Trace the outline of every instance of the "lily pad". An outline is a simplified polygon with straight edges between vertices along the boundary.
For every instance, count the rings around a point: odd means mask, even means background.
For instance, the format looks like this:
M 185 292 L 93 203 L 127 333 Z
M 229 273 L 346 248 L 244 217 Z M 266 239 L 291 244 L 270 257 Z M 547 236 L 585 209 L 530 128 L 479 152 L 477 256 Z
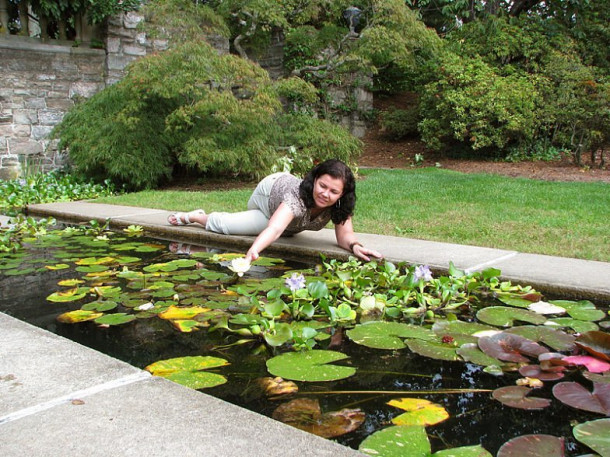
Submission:
M 573 434 L 576 439 L 592 449 L 601 456 L 610 456 L 610 419 L 599 419 L 592 421 L 586 422 L 578 425 L 573 428 Z
M 574 343 L 575 337 L 560 330 L 556 330 L 549 327 L 541 326 L 518 326 L 505 330 L 505 332 L 520 335 L 530 340 L 543 343 L 558 351 L 572 351 L 575 347 Z
M 49 301 L 61 303 L 76 301 L 81 299 L 85 297 L 89 291 L 89 289 L 85 287 L 85 288 L 78 287 L 71 289 L 53 293 L 45 298 Z
M 610 415 L 610 384 L 600 383 L 593 383 L 594 388 L 592 393 L 580 384 L 576 382 L 563 382 L 553 386 L 553 395 L 564 404 L 579 409 L 605 415 Z
M 575 342 L 578 346 L 594 356 L 606 361 L 610 363 L 610 334 L 600 331 L 591 331 L 580 335 Z
M 468 343 L 460 346 L 456 351 L 457 354 L 462 357 L 465 361 L 473 363 L 478 365 L 485 366 L 498 366 L 503 365 L 501 361 L 484 353 L 479 347 L 477 343 Z
M 433 454 L 433 457 L 493 457 L 492 454 L 479 445 L 475 445 L 473 446 L 467 446 L 449 449 L 439 451 Z
M 93 320 L 102 317 L 103 313 L 91 311 L 83 310 L 76 310 L 68 312 L 62 314 L 57 317 L 57 320 L 62 323 L 67 323 L 71 324 L 76 323 Z
M 491 306 L 478 311 L 476 315 L 477 319 L 488 324 L 503 327 L 509 327 L 514 325 L 515 321 L 521 321 L 531 323 L 537 325 L 543 324 L 546 320 L 545 317 L 529 310 L 512 308 L 501 306 Z
M 519 362 L 529 362 L 529 359 L 524 355 L 531 356 L 536 356 L 549 351 L 536 343 L 524 337 L 505 332 L 489 336 L 481 337 L 478 344 L 481 350 L 488 355 L 504 361 Z
M 373 456 L 394 457 L 403 457 L 407 455 L 410 457 L 429 457 L 431 453 L 431 448 L 424 426 L 393 426 L 378 431 L 367 437 L 359 446 L 359 451 Z
M 130 314 L 122 313 L 112 313 L 114 314 L 109 314 L 99 317 L 94 320 L 98 324 L 109 325 L 113 326 L 114 325 L 119 325 L 127 323 L 132 321 L 136 319 L 136 316 Z
M 576 332 L 581 333 L 585 333 L 583 332 L 598 330 L 599 328 L 596 323 L 579 320 L 572 318 L 564 317 L 562 318 L 556 318 L 547 320 L 543 325 L 553 328 L 570 328 Z
M 534 378 L 538 379 L 542 381 L 555 381 L 563 378 L 564 374 L 560 371 L 546 371 L 542 369 L 540 365 L 527 365 L 519 368 L 519 373 L 523 376 L 530 378 Z
M 525 435 L 514 438 L 502 445 L 497 453 L 497 457 L 537 457 L 541 456 L 550 457 L 564 457 L 564 439 L 549 435 L 537 434 L 535 435 Z
M 433 340 L 437 337 L 432 331 L 419 326 L 393 322 L 372 321 L 367 323 L 358 325 L 345 333 L 353 341 L 358 344 L 373 348 L 382 349 L 402 349 L 406 347 L 403 338 L 413 338 L 429 340 Z
M 325 350 L 314 350 L 305 352 L 297 352 L 286 353 L 269 359 L 266 363 L 269 372 L 275 376 L 279 376 L 285 379 L 314 382 L 323 381 L 330 381 L 347 378 L 355 374 L 356 369 L 352 367 L 333 365 L 331 363 L 349 358 L 346 355 L 338 352 Z
M 424 399 L 410 398 L 401 398 L 388 401 L 388 405 L 401 409 L 407 412 L 392 419 L 392 423 L 402 426 L 421 425 L 425 426 L 439 423 L 449 418 L 449 413 L 441 406 Z
M 118 306 L 116 302 L 112 301 L 95 301 L 86 304 L 81 307 L 82 310 L 92 311 L 105 312 L 114 309 Z
M 433 358 L 438 360 L 455 361 L 459 360 L 459 357 L 457 353 L 457 348 L 443 343 L 412 339 L 407 341 L 407 345 L 411 351 L 423 356 Z
M 274 419 L 313 434 L 326 438 L 331 438 L 340 436 L 350 432 L 358 428 L 365 421 L 365 414 L 359 409 L 344 409 L 332 412 L 322 413 L 318 399 L 299 398 L 283 404 L 276 408 L 272 415 Z
M 212 387 L 223 384 L 228 380 L 223 375 L 201 371 L 224 366 L 230 364 L 225 359 L 208 356 L 195 356 L 193 357 L 182 357 L 164 360 L 156 362 L 144 368 L 156 376 L 160 376 L 182 385 L 195 389 L 199 389 Z
M 562 358 L 562 361 L 572 365 L 578 365 L 585 366 L 589 372 L 596 373 L 601 373 L 606 372 L 610 370 L 610 363 L 592 356 L 570 356 Z
M 604 311 L 597 309 L 593 303 L 587 300 L 576 301 L 562 300 L 554 300 L 549 303 L 565 308 L 567 312 L 572 318 L 584 321 L 597 321 L 603 319 L 606 315 Z
M 536 397 L 526 397 L 532 390 L 531 388 L 524 386 L 506 386 L 493 390 L 492 397 L 507 406 L 522 409 L 542 409 L 550 405 L 551 401 L 548 399 Z
M 211 310 L 208 308 L 195 306 L 191 307 L 183 307 L 171 306 L 164 312 L 157 315 L 161 318 L 169 320 L 184 319 L 190 319 L 194 317 L 199 314 L 206 312 Z

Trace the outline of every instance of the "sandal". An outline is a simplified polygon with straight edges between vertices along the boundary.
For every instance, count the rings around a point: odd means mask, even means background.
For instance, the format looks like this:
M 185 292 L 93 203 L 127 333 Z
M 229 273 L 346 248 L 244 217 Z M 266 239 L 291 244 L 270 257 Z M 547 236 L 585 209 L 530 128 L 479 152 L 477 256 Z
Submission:
M 192 224 L 189 217 L 192 214 L 197 214 L 202 213 L 203 215 L 207 214 L 202 209 L 198 209 L 190 212 L 179 212 L 173 213 L 169 215 L 167 220 L 170 225 L 179 226 Z M 173 223 L 170 219 L 173 217 L 175 220 Z

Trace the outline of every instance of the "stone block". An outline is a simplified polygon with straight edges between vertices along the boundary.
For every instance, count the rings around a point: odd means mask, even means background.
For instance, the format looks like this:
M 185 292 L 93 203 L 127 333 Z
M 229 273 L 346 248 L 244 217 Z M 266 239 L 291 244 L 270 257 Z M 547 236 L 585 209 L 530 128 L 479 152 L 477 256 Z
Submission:
M 15 138 L 9 138 L 8 144 L 9 150 L 11 154 L 24 155 L 30 155 L 41 154 L 43 151 L 43 147 L 41 143 L 36 141 L 27 139 L 27 140 Z
M 57 75 L 53 74 L 38 74 L 37 76 L 36 74 L 36 79 L 40 81 L 53 81 L 57 79 Z
M 58 110 L 53 110 L 47 109 L 45 110 L 39 110 L 38 113 L 39 124 L 42 125 L 53 126 L 59 124 L 63 118 L 65 113 Z
M 70 91 L 70 97 L 79 96 L 88 98 L 92 96 L 103 88 L 104 86 L 103 82 L 92 82 L 80 81 L 72 84 Z
M 20 109 L 16 109 L 18 110 L 13 110 L 13 124 L 25 124 L 29 125 L 31 124 L 35 124 L 39 122 L 38 111 L 36 110 Z
M 135 29 L 138 25 L 138 24 L 144 20 L 144 17 L 134 12 L 127 12 L 123 17 L 123 26 L 127 29 Z
M 51 99 L 65 99 L 69 97 L 70 91 L 70 85 L 66 83 L 66 87 L 65 90 L 57 91 L 49 91 L 46 96 L 47 102 L 48 104 Z
M 109 37 L 106 41 L 106 49 L 109 54 L 116 53 L 120 52 L 121 41 L 119 38 L 113 37 Z
M 47 100 L 46 104 L 48 109 L 54 109 L 58 110 L 67 111 L 74 106 L 74 101 L 70 99 L 66 98 L 53 98 Z
M 126 45 L 123 47 L 123 51 L 125 55 L 136 56 L 145 56 L 147 52 L 145 48 L 141 46 Z
M 53 126 L 48 126 L 34 125 L 31 129 L 31 138 L 37 141 L 45 140 L 49 137 L 51 132 L 53 128 Z
M 13 115 L 11 110 L 4 112 L 0 112 L 0 124 L 12 124 L 13 120 Z
M 43 109 L 47 107 L 46 102 L 44 98 L 28 98 L 30 99 L 26 99 L 24 104 L 26 109 Z
M 31 125 L 13 125 L 13 132 L 12 136 L 16 138 L 29 138 L 31 134 Z
M 127 65 L 134 61 L 136 57 L 123 56 L 113 55 L 109 55 L 107 59 L 107 66 L 108 70 L 116 70 L 123 71 Z
M 19 178 L 21 174 L 21 168 L 18 162 L 17 165 L 4 167 L 5 166 L 0 166 L 0 180 L 14 180 Z
M 140 45 L 143 46 L 147 46 L 148 44 L 148 38 L 146 34 L 144 33 L 137 33 L 135 37 L 135 42 Z

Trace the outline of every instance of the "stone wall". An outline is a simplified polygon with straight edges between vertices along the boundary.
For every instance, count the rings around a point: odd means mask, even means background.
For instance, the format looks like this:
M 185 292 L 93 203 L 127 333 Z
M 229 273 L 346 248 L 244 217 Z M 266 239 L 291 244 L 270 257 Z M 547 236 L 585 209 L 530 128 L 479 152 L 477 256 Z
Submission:
M 124 76 L 125 69 L 131 62 L 150 53 L 165 50 L 168 46 L 167 40 L 150 40 L 137 26 L 144 18 L 136 13 L 126 13 L 109 19 L 105 33 L 105 50 L 91 48 L 85 43 L 75 48 L 73 42 L 61 42 L 57 40 L 44 40 L 11 35 L 0 35 L 0 179 L 14 179 L 29 171 L 40 170 L 46 171 L 63 166 L 65 158 L 56 150 L 56 142 L 49 140 L 49 134 L 79 97 L 89 97 L 108 85 L 114 84 Z M 210 36 L 210 43 L 221 53 L 227 53 L 229 49 L 228 40 Z

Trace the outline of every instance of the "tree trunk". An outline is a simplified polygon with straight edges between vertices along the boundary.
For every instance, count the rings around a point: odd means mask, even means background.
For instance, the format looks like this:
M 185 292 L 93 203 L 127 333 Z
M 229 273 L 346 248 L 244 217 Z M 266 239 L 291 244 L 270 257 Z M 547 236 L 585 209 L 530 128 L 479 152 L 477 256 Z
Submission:
M 526 12 L 538 4 L 543 2 L 545 0 L 516 0 L 510 9 L 509 14 L 511 16 L 519 16 L 521 13 Z

